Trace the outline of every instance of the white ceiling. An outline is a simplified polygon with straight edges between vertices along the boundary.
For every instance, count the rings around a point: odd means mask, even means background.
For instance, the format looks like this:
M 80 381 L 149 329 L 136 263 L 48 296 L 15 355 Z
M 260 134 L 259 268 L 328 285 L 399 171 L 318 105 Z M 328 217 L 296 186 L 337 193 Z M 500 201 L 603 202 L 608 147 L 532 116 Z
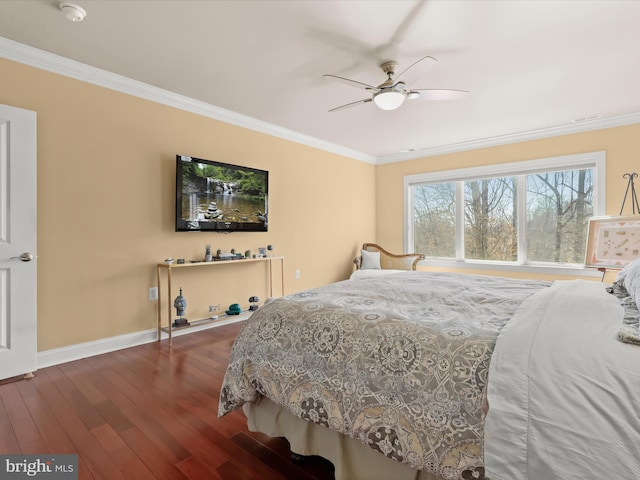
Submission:
M 516 138 L 526 132 L 549 134 L 568 128 L 595 128 L 605 120 L 637 123 L 640 110 L 640 1 L 592 0 L 426 0 L 362 0 L 154 1 L 74 0 L 88 12 L 84 22 L 73 23 L 65 19 L 54 0 L 0 0 L 0 36 L 36 48 L 246 116 L 319 144 L 334 145 L 372 163 L 417 157 L 447 148 L 455 149 L 497 139 Z M 329 73 L 376 85 L 387 79 L 378 66 L 385 60 L 398 60 L 401 70 L 427 54 L 439 61 L 413 88 L 445 88 L 471 91 L 467 99 L 442 102 L 411 100 L 395 111 L 380 111 L 372 102 L 329 114 L 331 108 L 368 97 L 368 92 L 322 77 Z M 418 152 L 401 153 L 412 148 Z

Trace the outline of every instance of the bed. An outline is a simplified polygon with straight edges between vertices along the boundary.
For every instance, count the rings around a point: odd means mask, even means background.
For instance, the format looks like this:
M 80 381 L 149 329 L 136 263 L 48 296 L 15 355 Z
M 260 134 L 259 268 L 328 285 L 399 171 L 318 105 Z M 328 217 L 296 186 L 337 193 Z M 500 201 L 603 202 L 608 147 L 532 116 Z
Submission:
M 558 282 L 414 271 L 400 271 L 343 281 L 269 301 L 247 321 L 235 342 L 221 390 L 219 416 L 243 407 L 251 430 L 287 438 L 295 454 L 324 456 L 335 465 L 335 480 L 486 480 L 599 478 L 634 479 L 640 477 L 640 424 L 638 401 L 640 397 L 640 346 L 618 340 L 626 310 L 635 304 L 622 282 L 614 293 L 602 283 L 575 280 Z

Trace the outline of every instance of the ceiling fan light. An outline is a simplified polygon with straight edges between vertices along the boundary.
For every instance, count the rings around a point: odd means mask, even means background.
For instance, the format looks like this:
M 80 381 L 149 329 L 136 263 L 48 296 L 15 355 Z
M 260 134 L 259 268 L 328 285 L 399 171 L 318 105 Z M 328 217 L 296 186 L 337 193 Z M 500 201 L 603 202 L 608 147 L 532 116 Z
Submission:
M 384 90 L 374 95 L 373 100 L 378 107 L 383 110 L 394 110 L 400 107 L 403 103 L 406 97 L 404 92 L 397 91 L 391 90 Z

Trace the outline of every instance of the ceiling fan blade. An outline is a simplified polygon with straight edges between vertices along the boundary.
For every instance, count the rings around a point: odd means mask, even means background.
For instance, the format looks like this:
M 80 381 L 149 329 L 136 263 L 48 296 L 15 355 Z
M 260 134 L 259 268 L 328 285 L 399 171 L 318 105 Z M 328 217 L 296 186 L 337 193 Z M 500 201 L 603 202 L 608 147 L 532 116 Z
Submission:
M 350 86 L 363 88 L 370 89 L 378 90 L 377 87 L 361 82 L 338 76 L 329 74 L 325 74 L 323 77 L 332 79 L 340 81 L 340 82 Z
M 409 66 L 397 75 L 395 79 L 397 81 L 401 79 L 405 84 L 412 85 L 426 75 L 431 68 L 437 63 L 436 59 L 430 56 L 425 56 Z
M 409 99 L 430 100 L 452 100 L 464 98 L 469 95 L 470 91 L 445 89 L 411 89 L 407 95 Z M 411 95 L 415 93 L 419 94 L 417 96 Z
M 339 106 L 329 110 L 329 112 L 332 112 L 352 107 L 361 104 L 372 102 L 372 98 L 369 98 L 361 100 L 354 102 L 353 102 Z

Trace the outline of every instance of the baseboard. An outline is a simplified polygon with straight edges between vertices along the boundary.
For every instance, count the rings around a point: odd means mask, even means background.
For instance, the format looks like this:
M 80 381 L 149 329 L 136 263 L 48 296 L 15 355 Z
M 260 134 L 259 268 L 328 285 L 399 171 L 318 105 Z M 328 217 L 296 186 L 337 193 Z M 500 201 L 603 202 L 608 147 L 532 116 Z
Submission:
M 121 335 L 89 342 L 38 352 L 37 357 L 37 365 L 39 369 L 98 355 L 157 341 L 157 329 L 148 330 Z M 208 324 L 200 325 L 196 327 L 177 330 L 173 332 L 173 337 L 194 333 L 203 330 L 241 321 L 236 319 L 230 319 L 222 321 Z M 166 338 L 165 333 L 162 338 Z

